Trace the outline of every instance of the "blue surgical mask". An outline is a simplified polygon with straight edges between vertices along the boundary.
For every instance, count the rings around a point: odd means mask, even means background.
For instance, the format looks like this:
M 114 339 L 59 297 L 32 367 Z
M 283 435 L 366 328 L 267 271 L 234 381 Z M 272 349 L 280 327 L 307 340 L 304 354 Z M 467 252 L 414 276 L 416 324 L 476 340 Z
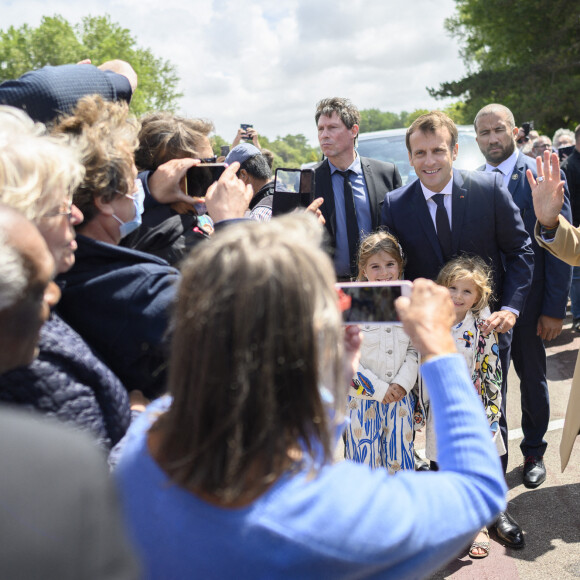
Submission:
M 133 201 L 135 209 L 135 217 L 131 220 L 127 222 L 123 222 L 119 217 L 114 214 L 112 215 L 120 224 L 120 234 L 122 239 L 136 230 L 142 224 L 141 214 L 143 213 L 144 205 L 144 200 L 145 194 L 140 180 L 136 178 L 135 183 L 136 190 L 131 196 L 127 195 Z

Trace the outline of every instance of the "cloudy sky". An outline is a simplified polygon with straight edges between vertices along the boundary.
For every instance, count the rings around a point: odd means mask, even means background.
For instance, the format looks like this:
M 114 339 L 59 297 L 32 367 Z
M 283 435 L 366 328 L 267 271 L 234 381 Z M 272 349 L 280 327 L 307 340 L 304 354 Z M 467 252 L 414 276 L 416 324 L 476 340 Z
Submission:
M 438 86 L 441 81 L 460 79 L 465 70 L 456 43 L 443 29 L 443 20 L 454 12 L 454 0 L 101 0 L 50 0 L 0 0 L 0 27 L 40 24 L 41 17 L 59 14 L 74 24 L 84 16 L 109 14 L 113 21 L 130 30 L 140 47 L 150 48 L 156 56 L 170 61 L 176 66 L 181 82 L 181 114 L 212 119 L 218 134 L 231 141 L 241 123 L 251 123 L 263 134 L 272 139 L 279 135 L 302 133 L 314 144 L 318 144 L 313 116 L 317 100 L 331 96 L 348 96 L 360 109 L 375 108 L 396 112 L 439 107 L 446 103 L 430 98 L 425 87 Z

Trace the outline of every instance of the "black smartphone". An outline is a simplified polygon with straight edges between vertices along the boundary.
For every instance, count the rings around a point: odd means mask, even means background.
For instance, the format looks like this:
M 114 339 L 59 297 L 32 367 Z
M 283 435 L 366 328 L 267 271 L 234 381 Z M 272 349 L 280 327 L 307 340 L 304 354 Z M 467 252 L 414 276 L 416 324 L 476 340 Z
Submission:
M 244 133 L 242 137 L 245 141 L 252 141 L 252 138 L 247 135 L 247 131 L 249 128 L 253 128 L 253 125 L 251 124 L 240 124 L 240 128 L 242 129 Z
M 315 174 L 314 169 L 295 169 L 277 168 L 275 174 L 274 191 L 272 205 L 272 216 L 279 215 L 293 211 L 299 208 L 305 208 L 309 206 L 314 199 L 315 189 Z
M 226 167 L 226 163 L 208 163 L 206 164 L 201 164 L 190 167 L 187 171 L 186 178 L 186 189 L 185 193 L 189 196 L 194 197 L 205 197 L 206 192 L 210 185 L 219 179 Z
M 391 282 L 356 282 L 336 284 L 339 295 L 339 304 L 343 314 L 343 320 L 345 324 L 401 324 L 398 317 L 394 303 L 399 296 L 411 296 L 412 282 L 399 280 Z
M 562 147 L 558 149 L 558 153 L 560 161 L 562 161 L 572 154 L 575 148 L 575 144 L 570 146 Z
M 229 145 L 225 145 L 220 147 L 220 155 L 225 157 L 229 154 L 230 150 L 230 146 Z

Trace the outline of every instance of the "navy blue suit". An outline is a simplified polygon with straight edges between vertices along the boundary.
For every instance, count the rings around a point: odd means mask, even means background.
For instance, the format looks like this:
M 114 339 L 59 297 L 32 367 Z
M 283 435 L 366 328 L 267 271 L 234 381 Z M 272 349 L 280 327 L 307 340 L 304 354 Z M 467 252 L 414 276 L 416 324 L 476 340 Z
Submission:
M 530 238 L 524 227 L 517 207 L 503 185 L 499 176 L 477 172 L 453 170 L 452 211 L 452 248 L 454 255 L 466 253 L 480 256 L 493 268 L 494 290 L 497 306 L 507 306 L 522 312 L 532 278 L 533 264 L 533 255 Z M 418 179 L 386 195 L 383 205 L 381 223 L 397 236 L 407 257 L 405 277 L 411 280 L 420 277 L 435 279 L 444 263 L 435 228 Z
M 566 315 L 566 307 L 573 268 L 538 246 L 533 234 L 536 221 L 530 187 L 525 174 L 526 169 L 530 169 L 536 177 L 536 161 L 520 153 L 509 181 L 508 188 L 515 203 L 518 207 L 526 230 L 531 237 L 534 256 L 534 267 L 533 280 L 525 307 L 521 313 L 513 330 L 511 346 L 511 358 L 520 381 L 523 439 L 520 446 L 524 456 L 543 456 L 547 445 L 544 439 L 550 418 L 549 395 L 546 373 L 546 354 L 543 341 L 537 334 L 537 323 L 540 315 L 563 319 Z M 567 189 L 561 213 L 571 223 L 571 210 Z M 503 370 L 507 375 L 507 364 Z
M 522 313 L 531 284 L 534 266 L 531 240 L 525 228 L 517 206 L 503 184 L 499 174 L 454 170 L 452 193 L 452 248 L 454 256 L 463 253 L 478 255 L 493 268 L 493 288 L 496 299 L 492 307 L 508 306 Z M 382 211 L 382 224 L 398 237 L 407 258 L 405 278 L 412 280 L 419 277 L 435 279 L 445 262 L 442 254 L 434 225 L 418 178 L 409 184 L 386 195 Z M 511 332 L 499 335 L 500 358 L 503 368 L 508 369 L 511 337 Z M 507 371 L 502 386 L 502 415 L 500 421 L 500 429 L 507 447 L 507 425 L 505 415 L 505 402 L 507 398 Z M 507 465 L 507 454 L 503 457 L 504 469 Z

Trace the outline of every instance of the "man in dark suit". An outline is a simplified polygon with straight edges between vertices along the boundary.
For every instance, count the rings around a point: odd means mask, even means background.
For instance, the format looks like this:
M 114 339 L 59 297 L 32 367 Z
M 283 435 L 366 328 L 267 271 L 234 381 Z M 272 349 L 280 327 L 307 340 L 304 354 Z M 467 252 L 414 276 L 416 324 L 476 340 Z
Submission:
M 484 332 L 495 330 L 499 333 L 500 358 L 503 366 L 507 368 L 511 330 L 524 306 L 532 278 L 533 268 L 533 255 L 530 238 L 524 227 L 518 208 L 498 175 L 454 170 L 452 165 L 458 153 L 457 130 L 452 120 L 441 112 L 435 111 L 418 118 L 407 130 L 406 141 L 410 162 L 419 178 L 403 187 L 386 195 L 382 212 L 382 224 L 397 236 L 407 256 L 406 278 L 413 280 L 418 277 L 435 278 L 443 265 L 456 254 L 469 253 L 480 256 L 492 267 L 495 296 L 492 315 L 485 322 Z M 525 544 L 520 526 L 506 513 L 501 514 L 496 525 L 500 537 L 510 546 L 520 548 Z M 507 448 L 507 425 L 503 414 L 500 427 Z M 506 399 L 507 380 L 504 374 L 502 397 Z
M 355 149 L 355 142 L 359 131 L 360 115 L 358 109 L 346 98 L 328 98 L 320 101 L 317 105 L 315 117 L 318 129 L 318 136 L 321 149 L 326 159 L 315 167 L 316 197 L 325 198 L 321 208 L 334 251 L 334 262 L 338 279 L 346 280 L 357 276 L 357 255 L 360 238 L 374 230 L 379 225 L 381 208 L 385 193 L 403 185 L 395 164 L 359 157 Z
M 543 341 L 555 339 L 560 333 L 566 313 L 566 307 L 572 272 L 570 267 L 539 246 L 535 239 L 534 230 L 536 221 L 530 186 L 525 174 L 527 168 L 536 176 L 536 162 L 518 151 L 515 140 L 520 130 L 516 127 L 513 114 L 506 106 L 491 103 L 479 111 L 474 121 L 478 145 L 487 162 L 480 170 L 499 174 L 519 209 L 526 230 L 531 237 L 534 254 L 534 270 L 532 283 L 525 307 L 514 328 L 511 345 L 511 358 L 520 381 L 523 438 L 520 447 L 525 458 L 522 483 L 529 488 L 536 488 L 546 480 L 546 473 L 543 458 L 547 445 L 544 436 L 547 430 L 550 417 L 549 396 L 546 374 L 546 354 Z M 561 214 L 571 222 L 571 211 L 567 189 Z

